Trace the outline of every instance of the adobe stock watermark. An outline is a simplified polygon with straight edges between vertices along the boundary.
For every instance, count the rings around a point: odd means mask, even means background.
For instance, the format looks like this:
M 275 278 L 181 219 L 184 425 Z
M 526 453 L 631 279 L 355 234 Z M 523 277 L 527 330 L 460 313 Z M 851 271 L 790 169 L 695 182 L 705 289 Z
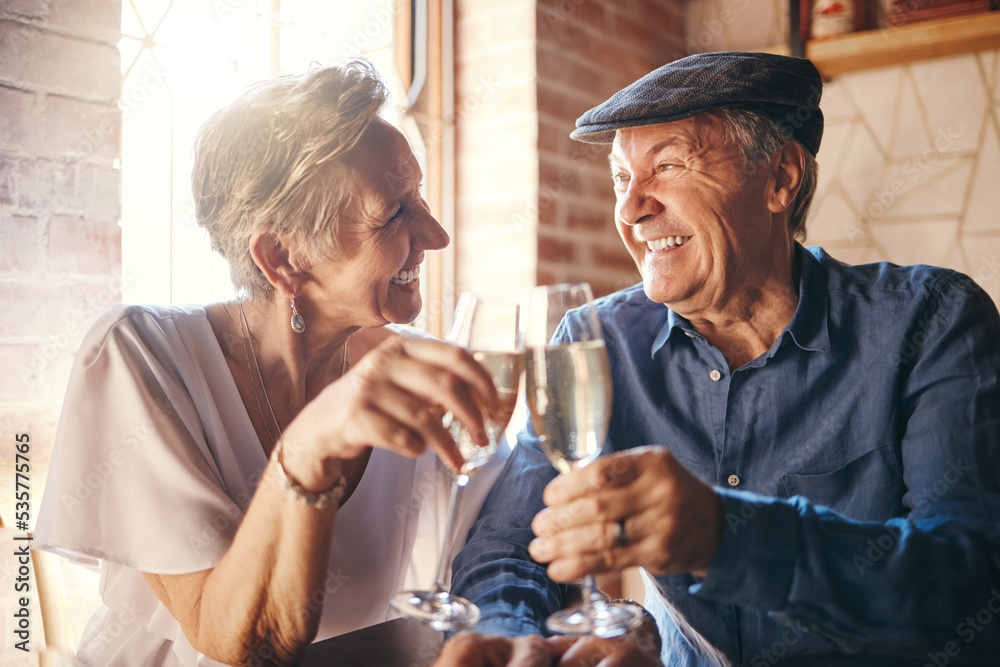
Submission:
M 557 30 L 563 26 L 569 18 L 576 12 L 578 7 L 587 0 L 559 0 L 554 12 L 550 10 L 544 12 L 550 28 Z
M 572 503 L 568 510 L 557 516 L 555 521 L 558 528 L 564 530 L 575 524 L 575 518 L 581 515 L 595 516 L 595 508 L 591 493 L 622 486 L 634 481 L 640 473 L 638 458 L 656 454 L 658 447 L 644 446 L 618 452 L 596 459 L 597 465 L 602 467 L 599 477 L 591 482 L 580 498 Z M 536 535 L 547 540 L 555 534 Z M 557 472 L 553 467 L 551 472 L 554 478 Z
M 17 16 L 15 21 L 10 21 L 18 28 L 9 36 L 15 38 L 10 40 L 16 49 L 18 41 L 29 41 L 43 31 L 45 25 L 40 25 L 33 22 L 29 23 L 23 23 L 19 21 L 32 20 L 22 16 Z M 36 3 L 45 7 L 45 13 L 49 16 L 57 14 L 60 10 L 61 6 L 65 4 L 67 0 L 47 0 L 47 2 L 41 3 Z M 18 14 L 16 8 L 12 13 Z M 4 11 L 10 11 L 8 8 Z
M 916 490 L 919 495 L 914 505 L 914 510 L 937 502 L 944 498 L 950 489 L 959 483 L 972 468 L 959 457 L 954 460 L 948 461 L 941 476 L 931 483 Z M 867 570 L 873 569 L 886 555 L 893 552 L 900 539 L 901 531 L 899 527 L 892 525 L 884 525 L 884 534 L 867 540 L 865 554 L 856 554 L 851 558 L 859 576 L 863 576 Z
M 913 509 L 918 509 L 939 501 L 946 495 L 949 489 L 959 483 L 967 473 L 973 470 L 972 466 L 964 463 L 960 456 L 953 461 L 949 461 L 943 474 L 931 484 L 920 489 Z
M 750 667 L 766 667 L 779 663 L 801 639 L 809 634 L 809 628 L 797 619 L 784 633 L 767 648 L 759 651 L 750 659 Z M 993 587 L 990 592 L 990 596 L 983 606 L 974 613 L 969 615 L 955 626 L 955 633 L 965 644 L 969 644 L 993 622 L 995 616 L 1000 614 L 1000 591 Z M 945 667 L 961 654 L 963 646 L 957 641 L 947 641 L 940 651 L 927 651 L 928 661 L 921 667 Z
M 842 425 L 832 412 L 819 423 L 808 441 L 802 446 L 797 448 L 792 458 L 779 470 L 775 470 L 770 478 L 761 488 L 774 488 L 787 471 L 801 469 L 820 447 L 822 442 L 831 442 L 841 431 Z M 756 502 L 749 500 L 742 500 L 738 512 L 727 512 L 725 518 L 726 524 L 734 536 L 755 517 L 760 511 Z
M 996 253 L 987 258 L 983 258 L 975 272 L 970 272 L 970 277 L 974 279 L 981 287 L 997 276 L 1000 272 L 1000 261 L 998 261 Z
M 430 321 L 439 319 L 445 314 L 445 310 L 453 307 L 457 300 L 457 288 L 454 282 L 450 280 L 443 280 L 439 295 L 433 295 L 429 297 L 428 302 L 410 325 L 420 329 L 426 330 Z
M 345 58 L 362 54 L 369 50 L 384 31 L 393 27 L 393 19 L 404 5 L 400 0 L 387 0 L 384 5 L 372 11 L 366 20 L 355 25 L 351 41 L 347 42 L 342 42 L 340 46 L 341 56 Z
M 724 34 L 725 27 L 733 25 L 739 19 L 739 15 L 746 11 L 751 5 L 751 0 L 727 0 L 724 7 L 719 10 L 717 5 L 712 7 L 713 15 L 703 19 L 697 32 L 693 29 L 686 30 L 686 44 L 683 52 L 675 52 L 671 59 L 676 60 L 689 55 L 715 50 L 709 47 Z
M 750 658 L 750 667 L 765 667 L 776 664 L 789 654 L 790 649 L 796 645 L 803 637 L 809 634 L 808 629 L 801 621 L 797 620 L 786 629 L 770 646 L 759 651 Z
M 409 519 L 419 513 L 424 502 L 438 495 L 439 490 L 448 489 L 451 483 L 452 475 L 444 470 L 438 469 L 433 472 L 425 474 L 423 480 L 411 488 L 410 496 L 405 504 L 398 502 L 394 503 L 393 510 L 401 524 L 406 524 Z
M 892 353 L 897 363 L 911 361 L 920 353 L 926 343 L 939 335 L 951 326 L 954 310 L 946 311 L 940 307 L 926 314 L 914 324 L 913 331 L 903 339 L 898 350 Z M 985 284 L 1000 273 L 1000 263 L 994 254 L 988 258 L 984 258 L 977 269 L 968 276 L 961 276 L 949 282 L 941 294 L 940 303 L 951 302 L 963 304 L 981 290 L 980 285 Z
M 166 81 L 164 73 L 158 67 L 148 63 L 141 72 L 136 74 L 129 74 L 127 85 L 122 87 L 122 96 L 120 102 L 123 123 L 129 115 L 149 99 Z
M 123 289 L 131 279 L 129 276 L 112 276 L 96 293 L 88 296 L 78 304 L 75 312 L 67 313 L 67 322 L 61 330 L 46 337 L 46 340 L 32 357 L 28 366 L 20 363 L 16 369 L 20 379 L 25 386 L 33 386 L 40 381 L 37 375 L 48 369 L 49 365 L 68 347 L 78 345 L 81 337 L 98 316 L 111 306 L 119 302 Z
M 990 596 L 982 607 L 955 626 L 955 633 L 967 646 L 993 622 L 995 616 L 1000 614 L 1000 591 L 993 587 L 990 591 Z M 928 662 L 922 667 L 945 667 L 961 654 L 963 646 L 956 641 L 947 641 L 940 651 L 931 651 L 927 653 Z
M 937 309 L 919 320 L 914 325 L 914 331 L 901 341 L 900 348 L 896 362 L 912 360 L 920 351 L 924 343 L 937 333 L 947 328 L 950 324 L 950 320 L 947 314 Z
M 515 233 L 523 233 L 535 226 L 538 222 L 541 210 L 553 205 L 582 175 L 594 162 L 598 157 L 605 158 L 607 154 L 606 146 L 588 145 L 576 146 L 569 157 L 571 166 L 560 169 L 556 176 L 541 183 L 537 196 L 527 199 L 521 211 L 515 214 L 512 223 Z
M 338 592 L 347 582 L 351 580 L 351 576 L 343 573 L 342 569 L 339 565 L 335 571 L 332 569 L 328 569 L 324 581 L 322 585 L 314 589 L 309 598 L 307 609 L 313 613 L 320 611 L 324 606 L 327 599 Z
M 211 4 L 213 13 L 217 18 L 222 19 L 226 18 L 228 14 L 230 14 L 238 10 L 241 6 L 245 6 L 249 0 L 212 0 Z
M 918 10 L 922 8 L 927 4 L 927 0 L 903 0 L 897 4 L 895 1 L 892 5 L 893 13 L 891 22 L 888 17 L 883 17 L 878 20 L 875 27 L 880 31 L 880 35 L 885 39 L 890 37 L 890 32 L 895 28 L 900 28 L 911 22 L 911 16 Z
M 77 508 L 83 506 L 84 502 L 107 482 L 118 469 L 126 462 L 128 455 L 136 451 L 140 445 L 158 431 L 158 425 L 169 419 L 174 412 L 174 407 L 165 399 L 155 399 L 156 406 L 150 415 L 137 422 L 120 435 L 119 446 L 114 448 L 104 457 L 97 461 L 92 461 L 88 469 L 80 472 L 71 491 L 60 494 L 60 501 L 66 509 L 72 512 Z
M 797 448 L 792 458 L 785 463 L 780 470 L 775 470 L 770 478 L 760 488 L 775 488 L 782 477 L 790 471 L 799 470 L 822 447 L 822 443 L 833 442 L 840 433 L 843 427 L 839 416 L 831 412 L 819 423 L 808 440 L 801 447 Z M 737 513 L 727 512 L 725 519 L 729 529 L 734 535 L 760 512 L 757 503 L 750 500 L 743 500 Z
M 85 653 L 86 660 L 93 660 L 104 655 L 111 644 L 134 624 L 145 610 L 132 600 L 126 603 L 105 623 L 100 632 L 88 642 Z
M 269 667 L 275 664 L 276 651 L 272 642 L 268 639 L 264 639 L 249 653 L 243 657 L 241 664 L 245 667 Z
M 864 237 L 866 229 L 883 216 L 894 206 L 898 199 L 909 192 L 926 179 L 931 166 L 941 158 L 941 154 L 953 145 L 961 135 L 949 128 L 937 128 L 933 146 L 930 146 L 921 153 L 910 158 L 900 169 L 905 177 L 895 178 L 870 198 L 869 203 L 856 221 L 844 222 L 843 229 L 846 236 L 853 241 Z
M 114 134 L 118 123 L 106 116 L 92 129 L 86 130 L 81 134 L 79 139 L 72 144 L 71 150 L 66 159 L 68 164 L 76 164 L 91 156 L 105 144 L 108 138 Z
M 859 576 L 863 576 L 868 569 L 872 569 L 886 554 L 891 552 L 898 543 L 901 532 L 899 528 L 891 525 L 883 526 L 884 533 L 876 538 L 869 538 L 866 543 L 866 550 L 863 555 L 855 554 L 851 559 L 858 572 Z
M 211 518 L 205 518 L 199 523 L 194 532 L 189 533 L 187 540 L 189 546 L 197 552 L 202 551 L 218 540 L 221 536 L 233 533 L 242 520 L 262 477 L 266 471 L 267 467 L 252 475 L 247 481 L 249 490 L 237 494 L 232 503 Z
M 458 123 L 468 118 L 483 106 L 482 105 L 500 89 L 501 84 L 495 79 L 493 74 L 489 73 L 478 78 L 471 93 L 463 95 L 461 101 L 449 116 L 441 118 L 439 122 L 432 122 L 429 129 L 425 126 L 421 130 L 423 145 L 415 146 L 411 144 L 410 148 L 419 158 L 424 159 L 438 149 L 444 142 L 446 130 L 454 128 Z M 419 123 L 422 119 L 420 115 L 414 114 Z M 406 113 L 407 109 L 399 109 L 400 113 Z

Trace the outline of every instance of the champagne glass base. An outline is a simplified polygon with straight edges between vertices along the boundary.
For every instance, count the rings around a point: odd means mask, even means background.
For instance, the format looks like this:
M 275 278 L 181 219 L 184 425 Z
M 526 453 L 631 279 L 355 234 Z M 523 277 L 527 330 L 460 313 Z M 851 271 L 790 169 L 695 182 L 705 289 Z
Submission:
M 413 590 L 399 592 L 390 600 L 390 604 L 405 616 L 430 626 L 437 631 L 451 631 L 460 630 L 474 625 L 479 621 L 481 613 L 478 607 L 466 599 L 443 590 L 434 590 L 424 591 Z
M 619 636 L 639 626 L 643 619 L 642 611 L 638 606 L 610 603 L 598 600 L 592 603 L 589 607 L 581 606 L 562 610 L 551 615 L 546 620 L 545 626 L 551 633 L 570 635 L 591 635 L 603 638 L 609 638 Z

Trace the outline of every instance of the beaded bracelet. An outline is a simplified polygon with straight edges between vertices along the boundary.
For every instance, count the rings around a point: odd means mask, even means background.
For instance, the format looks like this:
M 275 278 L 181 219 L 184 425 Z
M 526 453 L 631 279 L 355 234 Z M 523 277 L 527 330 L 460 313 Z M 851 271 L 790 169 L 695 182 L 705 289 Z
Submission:
M 346 479 L 342 473 L 339 478 L 334 484 L 324 491 L 317 493 L 311 493 L 300 484 L 295 481 L 287 474 L 282 461 L 282 442 L 280 438 L 276 444 L 271 457 L 275 464 L 279 477 L 278 481 L 280 488 L 288 492 L 295 500 L 303 502 L 320 510 L 338 504 L 345 494 L 346 490 Z

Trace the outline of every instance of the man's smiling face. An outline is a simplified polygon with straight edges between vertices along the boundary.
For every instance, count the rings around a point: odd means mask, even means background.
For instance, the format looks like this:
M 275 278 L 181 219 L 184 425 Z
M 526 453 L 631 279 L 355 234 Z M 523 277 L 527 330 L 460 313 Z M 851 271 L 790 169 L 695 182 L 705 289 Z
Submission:
M 620 235 L 643 277 L 645 291 L 651 300 L 670 305 L 681 313 L 709 309 L 727 301 L 776 260 L 775 253 L 783 253 L 787 262 L 788 245 L 770 237 L 784 232 L 773 225 L 767 197 L 770 170 L 764 165 L 746 174 L 738 146 L 728 138 L 720 115 L 706 113 L 673 122 L 617 130 L 610 159 L 616 195 L 615 222 Z

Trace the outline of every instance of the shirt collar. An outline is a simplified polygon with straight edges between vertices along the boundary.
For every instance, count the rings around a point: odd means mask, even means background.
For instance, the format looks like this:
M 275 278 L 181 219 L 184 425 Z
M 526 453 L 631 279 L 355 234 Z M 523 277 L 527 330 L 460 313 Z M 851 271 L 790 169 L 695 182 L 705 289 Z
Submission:
M 684 318 L 668 307 L 668 315 L 665 323 L 658 333 L 653 342 L 651 350 L 651 359 L 665 345 L 667 340 L 673 335 L 679 335 L 683 333 L 691 336 L 696 335 L 689 322 Z
M 788 333 L 794 343 L 805 351 L 830 352 L 827 317 L 828 307 L 827 273 L 816 257 L 797 242 L 794 250 L 800 268 L 799 291 L 800 298 L 794 315 L 779 337 L 779 341 Z M 668 308 L 667 320 L 655 338 L 651 350 L 651 357 L 655 356 L 672 336 L 679 335 L 698 336 L 688 320 Z M 772 355 L 780 343 L 767 354 Z
M 795 249 L 800 269 L 799 293 L 800 297 L 795 313 L 785 329 L 791 336 L 796 345 L 806 351 L 830 352 L 828 328 L 828 310 L 829 298 L 827 273 L 817 257 L 796 242 Z

